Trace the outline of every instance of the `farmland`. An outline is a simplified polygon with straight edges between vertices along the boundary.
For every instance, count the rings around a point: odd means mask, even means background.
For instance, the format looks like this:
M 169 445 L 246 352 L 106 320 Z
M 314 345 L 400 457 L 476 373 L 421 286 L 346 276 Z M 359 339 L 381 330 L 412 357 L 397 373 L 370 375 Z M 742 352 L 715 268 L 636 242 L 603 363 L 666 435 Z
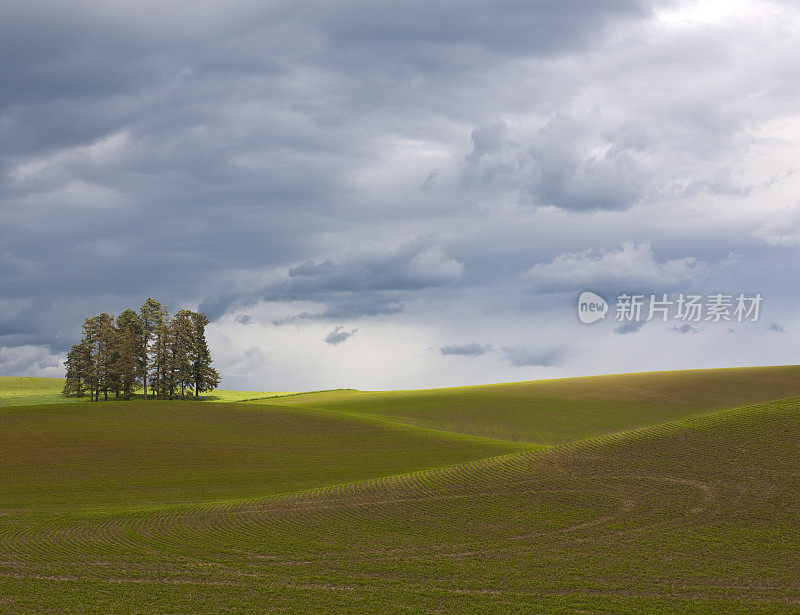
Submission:
M 0 406 L 46 404 L 80 402 L 85 402 L 88 398 L 70 397 L 63 397 L 61 393 L 65 380 L 58 378 L 14 377 L 0 377 Z M 216 390 L 211 393 L 201 395 L 202 399 L 207 401 L 224 402 L 240 401 L 246 399 L 272 397 L 286 394 L 286 392 L 265 392 Z M 136 398 L 142 398 L 141 392 Z
M 786 367 L 637 374 L 421 391 L 381 392 L 332 391 L 248 401 L 70 403 L 8 406 L 0 410 L 0 610 L 12 612 L 466 612 L 770 613 L 798 611 L 800 590 L 800 367 Z

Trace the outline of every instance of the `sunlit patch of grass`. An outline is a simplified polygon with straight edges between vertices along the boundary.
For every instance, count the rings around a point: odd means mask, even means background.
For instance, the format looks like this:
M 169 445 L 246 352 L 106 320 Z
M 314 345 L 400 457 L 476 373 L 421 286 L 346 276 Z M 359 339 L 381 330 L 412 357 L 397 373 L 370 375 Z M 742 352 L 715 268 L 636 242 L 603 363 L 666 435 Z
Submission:
M 64 385 L 64 379 L 58 378 L 16 377 L 0 377 L 0 406 L 28 405 L 82 402 L 88 401 L 88 397 L 62 396 L 61 392 Z M 271 398 L 294 393 L 282 391 L 241 391 L 215 390 L 200 395 L 199 401 L 227 402 Z M 134 399 L 143 399 L 143 395 L 141 390 L 134 395 Z M 115 401 L 112 393 L 110 400 Z
M 736 407 L 800 394 L 800 366 L 769 367 L 655 372 L 574 378 L 427 390 L 372 392 L 344 391 L 321 392 L 265 401 L 271 404 L 295 407 L 302 405 L 322 411 L 367 415 L 406 424 L 506 440 L 552 445 L 701 414 L 711 410 Z

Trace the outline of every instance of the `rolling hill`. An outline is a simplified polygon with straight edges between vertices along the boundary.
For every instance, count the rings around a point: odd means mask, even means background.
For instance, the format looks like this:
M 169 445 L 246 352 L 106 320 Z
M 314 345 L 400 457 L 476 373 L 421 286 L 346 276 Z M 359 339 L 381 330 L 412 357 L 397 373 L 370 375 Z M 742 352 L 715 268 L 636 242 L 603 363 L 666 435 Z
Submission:
M 301 405 L 338 414 L 370 416 L 395 422 L 472 435 L 548 445 L 560 444 L 589 437 L 643 427 L 719 409 L 736 407 L 800 394 L 800 366 L 767 367 L 654 372 L 573 378 L 427 390 L 372 392 L 348 391 L 321 392 L 267 400 L 262 403 L 296 407 Z
M 624 375 L 438 390 L 377 393 L 326 392 L 241 403 L 159 402 L 10 406 L 0 410 L 0 610 L 19 612 L 234 612 L 641 613 L 792 613 L 800 609 L 800 523 L 800 371 L 797 366 Z

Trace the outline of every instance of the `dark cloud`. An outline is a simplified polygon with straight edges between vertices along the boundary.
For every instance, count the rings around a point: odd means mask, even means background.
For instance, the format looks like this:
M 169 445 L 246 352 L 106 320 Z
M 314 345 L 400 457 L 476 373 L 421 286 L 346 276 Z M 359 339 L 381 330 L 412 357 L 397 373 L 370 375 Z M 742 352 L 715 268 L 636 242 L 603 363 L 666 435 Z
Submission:
M 289 268 L 289 274 L 291 277 L 302 276 L 315 276 L 329 274 L 333 272 L 334 268 L 334 264 L 330 259 L 319 263 L 310 260 L 300 265 Z
M 502 348 L 503 358 L 513 366 L 519 367 L 528 366 L 541 366 L 548 367 L 558 365 L 562 358 L 563 352 L 558 350 L 548 350 L 532 349 L 524 347 L 515 346 Z
M 336 346 L 344 342 L 348 339 L 355 335 L 358 329 L 346 330 L 341 326 L 337 326 L 326 336 L 324 341 L 329 345 Z
M 614 330 L 616 334 L 623 335 L 634 333 L 638 332 L 646 322 L 643 320 L 631 320 L 617 326 Z
M 598 36 L 609 21 L 619 17 L 644 16 L 647 11 L 647 3 L 630 0 L 580 0 L 576 2 L 561 2 L 557 0 L 538 0 L 534 2 L 507 2 L 499 6 L 475 0 L 456 2 L 452 0 L 415 0 L 401 5 L 372 3 L 367 0 L 359 0 L 324 6 L 319 19 L 325 24 L 324 28 L 336 43 L 351 47 L 364 45 L 381 49 L 395 45 L 405 48 L 427 45 L 436 47 L 475 46 L 503 53 L 516 53 L 522 55 L 548 55 L 569 49 L 579 49 Z
M 374 3 L 363 0 L 332 3 L 232 0 L 223 6 L 196 3 L 68 4 L 46 1 L 3 3 L 0 11 L 0 347 L 43 348 L 43 354 L 25 350 L 30 364 L 43 365 L 79 338 L 82 319 L 100 311 L 116 313 L 153 295 L 173 309 L 198 306 L 214 320 L 235 312 L 240 326 L 261 302 L 283 304 L 283 309 L 258 317 L 258 322 L 425 321 L 432 331 L 470 315 L 499 326 L 525 327 L 555 295 L 590 285 L 610 298 L 616 291 L 684 289 L 708 284 L 750 284 L 790 304 L 799 244 L 793 194 L 794 144 L 780 122 L 794 115 L 800 96 L 790 19 L 770 15 L 709 24 L 661 18 L 682 3 L 617 0 Z M 719 265 L 732 250 L 743 257 L 730 271 Z M 452 339 L 469 339 L 471 327 L 463 324 Z
M 266 285 L 254 288 L 250 282 L 229 289 L 205 300 L 200 307 L 211 317 L 215 317 L 232 308 L 249 306 L 258 301 L 309 301 L 327 305 L 325 309 L 315 312 L 304 312 L 281 322 L 299 319 L 336 319 L 385 314 L 399 313 L 403 308 L 402 295 L 422 290 L 447 286 L 460 280 L 464 274 L 464 266 L 457 260 L 448 256 L 437 246 L 425 240 L 416 240 L 396 247 L 349 254 L 340 261 L 325 260 L 319 263 L 312 261 L 289 267 L 288 274 Z
M 437 169 L 433 169 L 427 176 L 421 185 L 420 189 L 427 194 L 430 191 L 436 178 L 439 174 L 439 171 Z
M 248 326 L 252 321 L 252 317 L 247 314 L 238 314 L 233 321 L 244 326 Z
M 445 285 L 461 278 L 465 269 L 459 261 L 446 255 L 440 248 L 425 241 L 414 241 L 392 249 L 371 251 L 366 253 L 352 255 L 338 263 L 327 261 L 317 264 L 307 262 L 302 265 L 290 268 L 290 279 L 275 285 L 270 289 L 286 296 L 305 297 L 324 292 L 357 291 L 395 291 L 414 290 Z
M 272 320 L 273 324 L 278 326 L 302 321 L 325 320 L 350 320 L 361 317 L 400 314 L 405 306 L 390 295 L 380 294 L 349 294 L 344 296 L 333 295 L 326 298 L 327 306 L 319 311 L 313 312 L 305 311 L 285 318 Z
M 572 210 L 619 209 L 630 207 L 647 195 L 656 176 L 632 145 L 626 145 L 621 138 L 610 135 L 598 135 L 596 125 L 558 114 L 528 139 L 523 140 L 520 134 L 515 140 L 504 124 L 476 128 L 472 133 L 472 151 L 466 156 L 465 179 L 468 186 L 477 187 L 490 194 L 511 195 L 521 203 L 536 205 L 550 205 Z
M 773 322 L 766 328 L 770 331 L 780 333 L 786 333 L 786 328 L 781 325 L 777 323 Z
M 485 354 L 491 350 L 491 345 L 487 344 L 482 344 L 474 342 L 459 345 L 459 344 L 442 346 L 439 350 L 442 355 L 473 356 L 479 356 Z
M 689 333 L 694 334 L 700 333 L 698 329 L 688 323 L 685 323 L 679 326 L 677 325 L 670 329 L 676 333 L 685 334 Z

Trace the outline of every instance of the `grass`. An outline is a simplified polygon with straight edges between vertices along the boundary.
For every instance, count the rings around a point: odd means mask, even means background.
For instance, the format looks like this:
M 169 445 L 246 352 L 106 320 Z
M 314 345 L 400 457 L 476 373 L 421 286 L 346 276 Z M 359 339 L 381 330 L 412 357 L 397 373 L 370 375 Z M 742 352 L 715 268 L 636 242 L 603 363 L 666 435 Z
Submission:
M 208 404 L 200 402 L 137 401 L 103 404 L 90 402 L 10 408 L 0 413 L 0 498 L 3 514 L 25 516 L 43 510 L 59 513 L 104 509 L 195 503 L 210 500 L 264 496 L 487 457 L 523 448 L 514 443 L 404 427 L 367 420 L 278 408 L 239 404 Z
M 56 378 L 21 377 L 0 377 L 0 407 L 7 406 L 65 403 L 84 403 L 88 399 L 75 397 L 65 397 L 60 394 L 64 384 L 64 379 Z M 200 395 L 200 399 L 205 401 L 226 402 L 268 398 L 289 394 L 292 392 L 265 392 L 217 390 Z M 143 395 L 139 394 L 135 397 L 140 400 Z
M 791 613 L 800 611 L 800 524 L 800 401 L 796 367 L 736 371 L 680 372 L 395 393 L 324 392 L 248 403 L 144 402 L 8 407 L 0 415 L 0 612 L 255 612 L 398 613 Z M 545 448 L 462 433 L 502 433 L 552 439 L 555 445 Z M 555 418 L 571 416 L 581 428 L 568 430 Z M 466 417 L 456 420 L 459 403 Z
M 65 398 L 60 394 L 64 384 L 64 379 L 52 378 L 24 377 L 0 377 L 0 406 L 26 405 L 48 403 L 64 403 L 72 400 L 70 398 Z
M 685 417 L 700 415 L 713 410 L 784 398 L 800 393 L 800 365 L 728 369 L 672 371 L 574 378 L 428 390 L 376 392 L 342 391 L 315 393 L 270 400 L 271 404 L 296 407 L 302 404 L 320 411 L 366 415 L 402 423 L 473 435 L 524 442 L 552 445 L 624 430 L 639 428 Z

